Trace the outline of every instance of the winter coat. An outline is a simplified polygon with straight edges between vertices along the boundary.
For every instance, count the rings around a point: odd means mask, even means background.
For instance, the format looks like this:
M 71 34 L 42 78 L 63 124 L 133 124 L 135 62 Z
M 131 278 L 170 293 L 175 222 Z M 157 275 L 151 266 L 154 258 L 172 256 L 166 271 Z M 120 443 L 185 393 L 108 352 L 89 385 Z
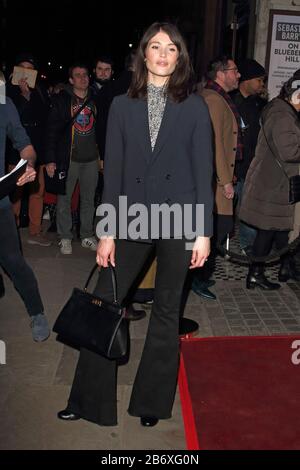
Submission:
M 72 128 L 73 124 L 72 117 L 72 98 L 73 94 L 72 89 L 67 89 L 52 97 L 52 103 L 47 125 L 46 134 L 46 140 L 45 163 L 56 163 L 57 168 L 67 170 L 69 166 L 72 149 Z M 88 100 L 92 101 L 96 107 L 98 117 L 98 103 L 94 96 L 89 95 Z M 99 142 L 99 135 L 97 121 L 96 123 L 96 138 L 98 144 Z
M 213 90 L 208 89 L 204 89 L 201 94 L 205 101 L 209 109 L 211 119 L 214 133 L 215 180 L 215 213 L 222 215 L 233 215 L 233 203 L 232 199 L 228 199 L 224 196 L 223 191 L 224 185 L 233 182 L 233 178 L 237 145 L 237 139 L 238 129 L 236 119 L 232 111 L 226 101 L 220 94 Z
M 300 122 L 296 111 L 288 102 L 276 97 L 267 105 L 262 114 L 262 127 L 260 131 L 254 159 L 249 168 L 244 186 L 242 203 L 239 215 L 240 219 L 249 224 L 264 230 L 274 230 L 278 231 L 289 230 L 293 229 L 294 211 L 294 205 L 289 204 L 289 181 L 282 169 L 276 161 L 275 156 L 280 159 L 283 167 L 289 177 L 298 174 L 300 159 Z
M 45 144 L 45 136 L 47 119 L 50 108 L 50 102 L 45 87 L 41 84 L 38 83 L 35 88 L 30 90 L 30 99 L 28 100 L 21 94 L 20 87 L 9 82 L 6 90 L 7 96 L 11 98 L 17 109 L 20 117 L 21 122 L 26 131 L 37 154 L 37 164 L 44 164 Z M 17 164 L 20 158 L 19 152 L 16 151 L 10 143 L 7 148 L 6 161 L 9 164 Z

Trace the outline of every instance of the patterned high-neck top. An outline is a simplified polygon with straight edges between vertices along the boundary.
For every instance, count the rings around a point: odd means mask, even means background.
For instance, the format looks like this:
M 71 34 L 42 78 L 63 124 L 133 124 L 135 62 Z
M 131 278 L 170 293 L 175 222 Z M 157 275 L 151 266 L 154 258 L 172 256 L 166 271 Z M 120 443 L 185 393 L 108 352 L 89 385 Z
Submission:
M 167 96 L 166 92 L 165 85 L 158 87 L 148 82 L 147 89 L 148 112 L 149 128 L 150 136 L 152 151 L 153 151 L 155 146 L 158 134 L 162 120 L 165 108 Z

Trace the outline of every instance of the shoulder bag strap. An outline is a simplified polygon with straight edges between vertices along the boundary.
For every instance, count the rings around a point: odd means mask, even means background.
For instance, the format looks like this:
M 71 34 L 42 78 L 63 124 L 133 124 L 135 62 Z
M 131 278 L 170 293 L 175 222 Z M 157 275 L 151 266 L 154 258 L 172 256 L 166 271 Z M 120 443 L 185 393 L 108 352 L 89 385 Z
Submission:
M 269 148 L 277 163 L 281 169 L 288 180 L 289 180 L 289 176 L 287 174 L 282 164 L 282 161 L 277 157 L 272 149 L 270 144 L 266 136 L 266 134 L 264 128 L 264 123 L 262 117 L 261 118 L 261 128 L 267 144 Z
M 67 123 L 65 127 L 66 129 L 69 125 L 73 125 L 77 117 L 86 106 L 92 101 L 91 97 L 90 97 L 79 107 L 75 113 Z

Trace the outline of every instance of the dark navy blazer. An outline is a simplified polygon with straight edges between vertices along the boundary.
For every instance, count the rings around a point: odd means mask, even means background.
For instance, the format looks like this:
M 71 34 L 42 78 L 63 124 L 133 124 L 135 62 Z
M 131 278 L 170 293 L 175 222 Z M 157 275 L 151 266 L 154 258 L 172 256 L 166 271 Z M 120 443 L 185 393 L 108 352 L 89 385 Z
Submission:
M 191 204 L 194 213 L 196 203 L 204 205 L 204 230 L 196 235 L 212 236 L 213 230 L 212 210 L 213 206 L 212 176 L 213 168 L 212 134 L 210 118 L 207 106 L 201 97 L 193 94 L 179 104 L 167 99 L 165 110 L 154 150 L 151 147 L 148 118 L 147 100 L 133 99 L 124 94 L 113 99 L 110 110 L 107 129 L 105 158 L 103 203 L 109 203 L 118 208 L 118 199 L 120 195 L 126 195 L 128 199 L 128 206 L 135 203 L 143 203 L 150 212 L 151 204 L 166 204 L 170 206 L 175 203 L 180 205 Z M 171 230 L 171 237 L 173 232 L 174 226 Z

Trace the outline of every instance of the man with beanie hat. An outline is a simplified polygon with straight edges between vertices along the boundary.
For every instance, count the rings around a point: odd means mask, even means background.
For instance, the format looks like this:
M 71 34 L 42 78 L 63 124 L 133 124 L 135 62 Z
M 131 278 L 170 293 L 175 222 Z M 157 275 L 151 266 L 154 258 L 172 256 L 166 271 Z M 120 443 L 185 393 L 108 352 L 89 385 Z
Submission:
M 239 89 L 232 93 L 232 98 L 236 105 L 242 119 L 243 160 L 236 162 L 235 173 L 237 180 L 235 192 L 240 205 L 244 182 L 251 162 L 254 156 L 260 127 L 259 123 L 261 112 L 266 102 L 259 96 L 263 89 L 266 72 L 263 66 L 253 59 L 246 59 L 239 64 L 239 70 L 241 75 L 239 83 Z M 246 254 L 251 251 L 251 247 L 255 237 L 256 233 L 255 229 L 241 222 L 240 225 L 240 244 L 241 248 Z
M 266 75 L 266 72 L 263 66 L 259 64 L 256 60 L 252 59 L 246 59 L 239 64 L 239 70 L 241 75 L 240 79 L 240 83 L 247 81 L 257 80 L 247 85 L 253 86 L 257 90 L 256 93 L 260 91 L 257 91 L 262 87 L 264 79 Z M 260 86 L 259 84 L 260 81 Z

